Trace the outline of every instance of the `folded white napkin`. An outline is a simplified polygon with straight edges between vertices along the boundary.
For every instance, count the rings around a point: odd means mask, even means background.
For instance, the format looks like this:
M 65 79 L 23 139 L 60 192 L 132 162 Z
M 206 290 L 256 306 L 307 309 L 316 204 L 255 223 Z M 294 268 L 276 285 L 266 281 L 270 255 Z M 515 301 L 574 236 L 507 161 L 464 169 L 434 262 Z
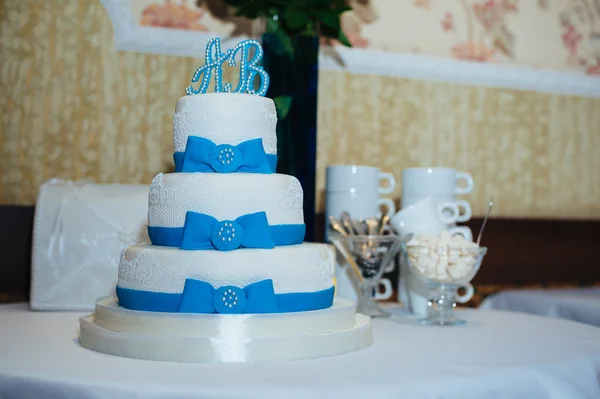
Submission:
M 113 294 L 117 282 L 118 266 L 122 250 L 135 243 L 150 243 L 147 235 L 148 185 L 93 184 L 89 182 L 52 179 L 41 185 L 36 205 L 32 249 L 32 274 L 30 307 L 34 310 L 93 310 L 97 297 Z

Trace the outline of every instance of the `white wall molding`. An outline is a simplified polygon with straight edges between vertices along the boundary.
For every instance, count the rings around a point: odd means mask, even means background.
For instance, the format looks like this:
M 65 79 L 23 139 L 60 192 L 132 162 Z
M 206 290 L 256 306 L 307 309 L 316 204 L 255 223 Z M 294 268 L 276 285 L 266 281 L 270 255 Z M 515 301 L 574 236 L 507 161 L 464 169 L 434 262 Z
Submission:
M 341 70 L 361 74 L 370 74 L 491 87 L 600 98 L 600 76 L 592 76 L 577 72 L 538 69 L 527 67 L 473 62 L 421 55 L 395 53 L 366 49 L 351 49 L 344 47 L 336 47 L 335 52 L 345 62 L 343 67 L 331 54 L 331 48 L 321 52 L 320 67 L 326 70 Z M 211 33 L 141 26 L 135 21 L 128 0 L 101 0 L 113 25 L 115 45 L 118 50 L 199 58 L 203 58 L 206 45 L 215 34 Z M 222 38 L 222 48 L 232 47 L 245 37 Z
M 343 66 L 333 57 L 322 54 L 320 62 L 320 68 L 331 70 L 343 70 L 361 74 L 370 74 L 437 81 L 481 86 L 522 90 L 549 93 L 556 93 L 587 97 L 600 98 L 600 76 L 593 76 L 578 72 L 539 69 L 521 66 L 502 65 L 449 59 L 423 55 L 403 54 L 361 49 L 351 49 L 337 46 L 336 51 L 345 65 Z
M 218 35 L 208 32 L 190 31 L 167 28 L 150 27 L 140 26 L 135 19 L 128 1 L 124 0 L 100 0 L 105 9 L 113 26 L 115 45 L 117 50 L 156 54 L 199 58 L 203 59 L 206 46 L 209 40 Z M 242 38 L 222 38 L 222 48 L 234 47 Z

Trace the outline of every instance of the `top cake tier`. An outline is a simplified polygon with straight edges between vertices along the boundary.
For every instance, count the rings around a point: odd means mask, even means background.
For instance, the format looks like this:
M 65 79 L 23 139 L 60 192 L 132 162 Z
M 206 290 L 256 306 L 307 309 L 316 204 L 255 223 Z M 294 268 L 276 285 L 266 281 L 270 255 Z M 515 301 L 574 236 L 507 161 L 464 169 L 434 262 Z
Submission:
M 227 93 L 207 93 L 209 94 L 190 95 L 182 97 L 177 101 L 174 117 L 174 125 L 173 129 L 175 158 L 183 157 L 190 136 L 197 137 L 211 141 L 216 145 L 228 145 L 235 146 L 253 139 L 261 139 L 265 154 L 276 159 L 277 149 L 276 124 L 277 120 L 276 108 L 272 99 L 249 94 Z

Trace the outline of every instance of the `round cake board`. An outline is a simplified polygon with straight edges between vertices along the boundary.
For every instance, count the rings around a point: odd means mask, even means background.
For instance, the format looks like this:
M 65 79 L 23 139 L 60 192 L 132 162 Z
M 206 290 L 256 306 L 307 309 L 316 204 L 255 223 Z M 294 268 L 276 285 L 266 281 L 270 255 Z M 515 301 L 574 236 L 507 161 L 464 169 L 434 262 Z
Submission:
M 337 299 L 331 308 L 321 310 L 293 313 L 232 315 L 169 313 L 135 311 L 119 307 L 114 296 L 98 299 L 95 313 L 80 318 L 80 343 L 91 350 L 119 356 L 150 360 L 203 363 L 260 362 L 294 360 L 315 358 L 338 355 L 363 349 L 373 343 L 370 317 L 355 313 L 355 303 Z

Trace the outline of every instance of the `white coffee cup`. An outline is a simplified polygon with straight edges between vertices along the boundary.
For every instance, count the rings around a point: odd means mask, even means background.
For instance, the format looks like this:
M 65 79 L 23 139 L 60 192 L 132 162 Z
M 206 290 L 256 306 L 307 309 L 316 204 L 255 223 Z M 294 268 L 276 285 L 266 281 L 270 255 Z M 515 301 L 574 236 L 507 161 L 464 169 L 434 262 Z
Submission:
M 405 236 L 409 234 L 421 234 L 440 235 L 442 231 L 446 230 L 452 235 L 459 234 L 463 236 L 465 240 L 472 241 L 472 232 L 467 226 L 449 226 L 457 222 L 461 216 L 456 202 L 450 202 L 441 204 L 437 204 L 430 196 L 426 198 L 399 211 L 391 218 L 390 223 L 392 227 L 399 236 Z M 452 215 L 447 215 L 445 212 L 451 209 Z
M 469 202 L 465 200 L 461 200 L 438 202 L 432 198 L 434 203 L 438 203 L 438 209 L 441 213 L 445 220 L 451 220 L 451 222 L 446 224 L 450 225 L 459 222 L 465 222 L 471 219 L 472 214 L 472 210 Z
M 355 193 L 363 191 L 374 191 L 381 195 L 392 193 L 395 189 L 396 184 L 394 174 L 382 172 L 376 167 L 361 165 L 329 165 L 326 170 L 326 192 L 333 193 Z M 382 181 L 387 182 L 387 186 L 381 184 Z
M 381 194 L 388 194 L 393 192 L 396 184 L 394 176 L 389 173 L 383 173 L 377 167 L 357 165 L 328 165 L 326 172 L 325 213 L 326 217 L 325 232 L 326 241 L 329 241 L 329 215 L 338 219 L 343 212 L 348 212 L 353 220 L 381 217 L 382 207 L 387 209 L 383 212 L 390 216 L 394 214 L 396 210 L 394 202 L 391 198 L 381 198 Z
M 422 195 L 435 196 L 439 195 L 448 197 L 458 195 L 467 194 L 472 192 L 474 184 L 472 176 L 466 172 L 459 172 L 452 168 L 434 167 L 427 168 L 407 168 L 402 171 L 402 196 Z
M 436 203 L 441 204 L 455 203 L 462 211 L 456 221 L 457 222 L 467 222 L 472 216 L 472 211 L 469 202 L 464 200 L 456 200 L 455 196 L 425 195 L 417 194 L 419 195 L 403 195 L 401 202 L 401 209 L 406 208 L 429 197 L 433 199 Z M 444 215 L 451 216 L 456 213 L 453 209 L 449 208 L 444 210 Z
M 356 193 L 334 193 L 326 192 L 325 207 L 325 212 L 327 216 L 332 215 L 338 220 L 342 212 L 348 212 L 353 220 L 372 218 L 381 216 L 382 206 L 386 209 L 384 213 L 390 216 L 395 213 L 395 205 L 392 199 L 388 198 L 380 198 L 377 192 L 362 192 Z
M 391 282 L 391 280 L 387 278 L 382 278 L 378 283 L 378 288 L 374 294 L 374 298 L 377 300 L 385 300 L 389 299 L 392 295 L 393 294 L 393 290 Z M 383 291 L 380 291 L 380 288 L 383 288 Z

